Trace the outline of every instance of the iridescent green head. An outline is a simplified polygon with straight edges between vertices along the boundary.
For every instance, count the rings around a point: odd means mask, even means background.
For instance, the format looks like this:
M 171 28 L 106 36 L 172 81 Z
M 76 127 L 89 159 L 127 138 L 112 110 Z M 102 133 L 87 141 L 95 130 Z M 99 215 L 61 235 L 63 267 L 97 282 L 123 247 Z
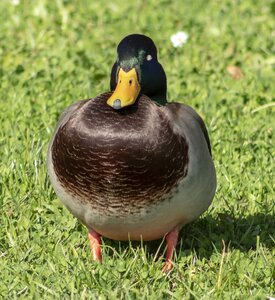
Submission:
M 167 91 L 166 76 L 162 67 L 157 58 L 157 49 L 153 41 L 148 36 L 137 34 L 133 34 L 125 37 L 119 44 L 117 50 L 117 59 L 112 68 L 110 84 L 111 89 L 114 92 L 107 102 L 111 106 L 115 109 L 120 109 L 126 106 L 131 105 L 135 102 L 139 94 L 145 94 L 160 105 L 167 103 L 166 95 Z

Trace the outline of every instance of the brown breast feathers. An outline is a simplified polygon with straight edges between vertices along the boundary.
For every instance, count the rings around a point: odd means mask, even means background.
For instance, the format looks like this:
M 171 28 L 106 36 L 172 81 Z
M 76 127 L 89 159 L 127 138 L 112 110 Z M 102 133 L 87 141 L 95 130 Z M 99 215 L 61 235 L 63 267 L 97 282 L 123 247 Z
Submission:
M 102 206 L 102 209 L 110 208 L 125 211 L 134 211 L 164 199 L 181 178 L 187 175 L 188 155 L 188 147 L 184 138 L 173 133 L 169 121 L 159 107 L 147 97 L 142 95 L 134 105 L 119 111 L 114 110 L 106 104 L 106 100 L 110 97 L 110 93 L 105 93 L 89 101 L 73 114 L 69 119 L 57 132 L 52 147 L 52 156 L 54 169 L 63 187 L 70 193 L 83 201 L 89 201 L 91 205 L 98 209 Z

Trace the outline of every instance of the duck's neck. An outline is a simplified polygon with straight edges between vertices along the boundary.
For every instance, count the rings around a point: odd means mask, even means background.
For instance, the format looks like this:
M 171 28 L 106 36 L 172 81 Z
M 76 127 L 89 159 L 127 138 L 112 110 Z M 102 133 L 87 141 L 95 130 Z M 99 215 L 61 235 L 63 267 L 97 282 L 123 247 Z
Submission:
M 159 105 L 162 106 L 166 105 L 168 103 L 167 98 L 166 91 L 167 90 L 163 91 L 157 94 L 152 95 L 148 95 L 151 99 Z
M 142 85 L 141 93 L 143 93 L 149 97 L 159 105 L 163 105 L 167 104 L 167 84 L 166 75 L 160 63 L 155 63 L 153 67 L 150 69 L 151 73 L 146 73 L 142 76 L 141 77 L 141 87 Z

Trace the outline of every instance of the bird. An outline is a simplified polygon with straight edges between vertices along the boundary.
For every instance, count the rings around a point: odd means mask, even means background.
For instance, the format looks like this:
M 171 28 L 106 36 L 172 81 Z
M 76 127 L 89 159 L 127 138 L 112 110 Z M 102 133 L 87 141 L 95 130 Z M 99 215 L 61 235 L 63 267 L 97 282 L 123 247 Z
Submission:
M 102 262 L 101 245 L 102 237 L 122 241 L 148 241 L 162 239 L 166 239 L 166 257 L 162 270 L 168 274 L 173 268 L 174 254 L 182 227 L 198 218 L 210 205 L 216 192 L 216 172 L 212 157 L 209 137 L 204 121 L 194 109 L 184 103 L 168 102 L 166 73 L 159 61 L 156 45 L 151 38 L 142 34 L 130 34 L 122 39 L 118 45 L 116 59 L 111 69 L 110 82 L 110 90 L 90 99 L 81 100 L 68 107 L 61 115 L 49 145 L 47 157 L 47 167 L 50 181 L 57 195 L 70 212 L 86 227 L 93 260 Z

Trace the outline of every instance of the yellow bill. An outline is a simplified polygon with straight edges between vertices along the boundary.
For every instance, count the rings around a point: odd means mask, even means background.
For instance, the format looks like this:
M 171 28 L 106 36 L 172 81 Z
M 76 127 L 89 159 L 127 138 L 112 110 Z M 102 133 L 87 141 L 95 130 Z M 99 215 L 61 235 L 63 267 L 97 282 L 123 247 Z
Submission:
M 141 88 L 140 87 L 138 80 L 137 73 L 134 67 L 133 69 L 132 69 L 128 72 L 124 72 L 121 67 L 118 74 L 118 76 L 117 85 L 115 90 L 110 98 L 107 100 L 107 104 L 111 106 L 112 108 L 116 109 L 120 109 L 127 106 L 134 104 L 139 94 Z

